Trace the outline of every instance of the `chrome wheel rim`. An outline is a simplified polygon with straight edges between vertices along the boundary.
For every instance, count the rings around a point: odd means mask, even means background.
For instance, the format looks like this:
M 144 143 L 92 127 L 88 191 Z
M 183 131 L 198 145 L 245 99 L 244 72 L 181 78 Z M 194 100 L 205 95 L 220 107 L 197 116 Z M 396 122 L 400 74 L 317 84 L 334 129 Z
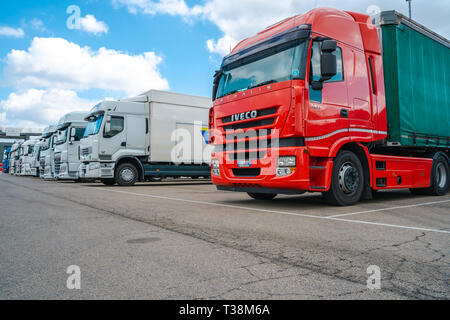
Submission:
M 354 164 L 350 162 L 346 162 L 340 167 L 339 172 L 338 179 L 339 187 L 344 194 L 349 195 L 353 195 L 357 190 L 360 183 L 360 177 L 359 173 Z
M 134 172 L 130 169 L 128 168 L 126 168 L 122 170 L 120 174 L 122 179 L 128 182 L 129 181 L 133 180 L 134 176 Z
M 439 164 L 438 162 L 436 173 L 436 181 L 439 188 L 444 188 L 447 182 L 447 173 L 444 165 L 441 161 Z

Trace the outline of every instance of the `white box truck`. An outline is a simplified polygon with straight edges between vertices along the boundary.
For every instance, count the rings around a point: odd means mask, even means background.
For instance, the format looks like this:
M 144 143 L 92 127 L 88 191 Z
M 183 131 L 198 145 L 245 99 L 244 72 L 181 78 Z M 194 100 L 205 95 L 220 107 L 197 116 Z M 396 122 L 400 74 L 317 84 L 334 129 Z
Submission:
M 132 185 L 138 181 L 149 181 L 159 180 L 166 177 L 210 177 L 211 146 L 207 144 L 207 133 L 208 115 L 211 102 L 210 98 L 154 90 L 150 90 L 136 97 L 113 101 L 104 101 L 96 105 L 86 118 L 88 124 L 80 146 L 80 158 L 82 162 L 79 171 L 79 177 L 87 179 L 100 179 L 105 185 Z
M 56 179 L 67 180 L 79 180 L 78 171 L 80 163 L 79 154 L 79 146 L 85 130 L 87 123 L 84 119 L 86 115 L 86 111 L 74 111 L 63 116 L 59 121 L 57 127 L 57 131 L 55 135 L 54 160 L 54 173 Z

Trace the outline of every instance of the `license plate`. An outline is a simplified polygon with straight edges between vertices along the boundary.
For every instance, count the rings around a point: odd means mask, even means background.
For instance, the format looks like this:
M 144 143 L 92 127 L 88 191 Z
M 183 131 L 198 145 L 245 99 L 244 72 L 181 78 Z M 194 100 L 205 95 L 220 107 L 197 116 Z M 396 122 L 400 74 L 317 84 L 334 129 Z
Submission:
M 238 167 L 251 167 L 251 162 L 249 161 L 238 161 L 237 164 Z

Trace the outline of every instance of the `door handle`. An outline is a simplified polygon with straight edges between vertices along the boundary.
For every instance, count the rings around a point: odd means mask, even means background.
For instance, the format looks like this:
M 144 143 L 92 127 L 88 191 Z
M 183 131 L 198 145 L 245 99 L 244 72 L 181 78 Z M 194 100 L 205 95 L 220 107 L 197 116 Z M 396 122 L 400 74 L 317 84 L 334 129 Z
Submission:
M 348 109 L 341 109 L 340 114 L 340 116 L 344 118 L 348 118 Z
M 126 142 L 122 142 L 121 145 L 121 146 L 125 147 L 126 146 Z

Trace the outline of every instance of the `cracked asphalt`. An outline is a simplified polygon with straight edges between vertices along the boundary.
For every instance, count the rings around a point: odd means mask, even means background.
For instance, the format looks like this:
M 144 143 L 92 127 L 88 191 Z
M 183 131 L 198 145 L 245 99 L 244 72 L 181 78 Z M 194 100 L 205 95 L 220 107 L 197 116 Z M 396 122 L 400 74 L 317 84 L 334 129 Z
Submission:
M 208 181 L 179 180 L 139 184 L 133 187 L 106 187 L 101 184 L 43 181 L 38 179 L 0 174 L 0 299 L 450 299 L 450 193 L 443 197 L 413 196 L 407 191 L 378 192 L 373 200 L 350 207 L 332 207 L 324 204 L 320 195 L 308 193 L 300 196 L 280 196 L 271 201 L 256 201 L 241 193 L 218 192 Z M 66 287 L 69 265 L 78 265 L 81 271 L 81 290 L 71 290 Z M 377 265 L 381 272 L 381 289 L 367 289 L 367 267 Z

